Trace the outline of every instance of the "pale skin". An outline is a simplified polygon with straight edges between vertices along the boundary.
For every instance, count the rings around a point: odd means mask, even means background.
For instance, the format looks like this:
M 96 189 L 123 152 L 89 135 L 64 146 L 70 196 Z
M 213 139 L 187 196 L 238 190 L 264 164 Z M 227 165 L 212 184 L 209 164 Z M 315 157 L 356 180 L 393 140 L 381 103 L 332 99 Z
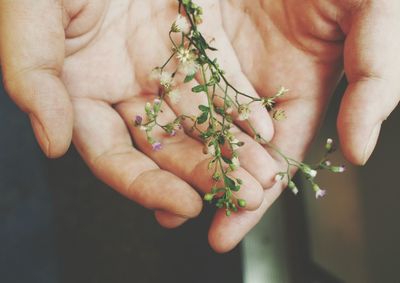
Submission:
M 175 137 L 166 137 L 159 132 L 155 134 L 164 144 L 163 150 L 154 152 L 144 138 L 144 134 L 133 126 L 132 120 L 136 114 L 143 114 L 144 102 L 154 99 L 158 89 L 157 83 L 149 80 L 148 75 L 152 68 L 163 63 L 171 53 L 167 34 L 176 14 L 176 1 L 143 1 L 139 0 L 109 1 L 72 0 L 68 1 L 42 0 L 0 0 L 0 59 L 6 90 L 18 106 L 29 115 L 38 143 L 48 157 L 58 157 L 65 153 L 72 141 L 95 175 L 120 193 L 146 207 L 154 210 L 158 222 L 165 227 L 176 227 L 199 214 L 202 208 L 201 194 L 210 190 L 210 174 L 207 170 L 208 156 L 202 153 L 202 146 L 194 134 L 181 132 Z M 254 108 L 250 120 L 259 132 L 293 158 L 302 159 L 316 131 L 331 94 L 344 69 L 349 82 L 338 116 L 338 129 L 342 150 L 349 161 L 356 164 L 365 164 L 372 152 L 378 137 L 381 124 L 398 104 L 400 96 L 400 20 L 400 2 L 396 0 L 343 0 L 339 1 L 319 0 L 220 1 L 198 0 L 205 12 L 202 31 L 209 39 L 216 38 L 214 45 L 220 50 L 211 56 L 217 56 L 233 85 L 255 96 L 271 96 L 281 84 L 292 90 L 277 104 L 287 112 L 288 120 L 273 123 L 264 109 Z M 237 121 L 238 128 L 234 130 L 238 138 L 247 143 L 240 151 L 241 168 L 235 174 L 245 181 L 239 196 L 249 201 L 245 209 L 228 217 L 222 211 L 218 211 L 210 227 L 209 244 L 218 252 L 231 251 L 258 221 L 283 190 L 284 184 L 273 182 L 273 176 L 285 166 L 276 156 L 256 143 L 245 133 L 252 134 L 243 122 Z M 180 114 L 195 114 L 196 105 L 204 102 L 204 96 L 190 94 L 190 86 L 179 86 L 183 96 L 179 103 L 165 105 L 162 119 L 167 122 Z

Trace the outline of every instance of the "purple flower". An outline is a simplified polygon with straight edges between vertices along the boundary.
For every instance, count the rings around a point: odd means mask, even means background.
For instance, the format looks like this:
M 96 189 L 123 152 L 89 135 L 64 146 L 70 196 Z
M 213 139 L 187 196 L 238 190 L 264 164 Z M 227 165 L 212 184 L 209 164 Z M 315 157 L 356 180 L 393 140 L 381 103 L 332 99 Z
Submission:
M 162 144 L 159 142 L 154 142 L 152 145 L 153 152 L 154 151 L 158 151 L 162 149 Z
M 138 115 L 137 114 L 134 121 L 135 123 L 135 125 L 141 125 L 141 124 L 143 120 L 142 116 Z
M 176 136 L 176 134 L 177 134 L 175 130 L 172 130 L 170 133 L 171 138 L 172 137 Z
M 320 190 L 317 190 L 315 195 L 316 197 L 316 199 L 321 198 L 326 195 L 326 190 L 318 189 Z

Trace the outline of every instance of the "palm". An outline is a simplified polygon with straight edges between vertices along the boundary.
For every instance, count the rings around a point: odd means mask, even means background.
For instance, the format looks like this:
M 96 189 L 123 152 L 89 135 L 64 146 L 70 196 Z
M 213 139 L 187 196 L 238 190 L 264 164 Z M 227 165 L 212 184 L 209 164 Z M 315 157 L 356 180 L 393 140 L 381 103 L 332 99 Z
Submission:
M 210 185 L 201 177 L 206 174 L 206 157 L 201 154 L 201 144 L 182 133 L 166 142 L 166 148 L 158 153 L 153 153 L 141 133 L 131 127 L 133 115 L 142 112 L 144 103 L 157 93 L 158 86 L 148 80 L 148 75 L 153 67 L 161 64 L 170 55 L 170 43 L 166 35 L 176 14 L 176 5 L 162 1 L 143 2 L 131 0 L 123 4 L 113 1 L 104 9 L 105 17 L 93 38 L 76 44 L 76 39 L 64 65 L 63 78 L 72 97 L 76 116 L 75 120 L 74 143 L 93 170 L 101 178 L 124 194 L 137 200 L 146 206 L 164 211 L 172 211 L 175 215 L 192 216 L 198 212 L 199 200 L 181 180 L 157 168 L 165 169 L 203 191 L 208 190 Z M 332 10 L 317 10 L 325 6 L 312 1 L 287 5 L 288 1 L 244 1 L 236 0 L 217 2 L 205 0 L 198 2 L 206 11 L 202 32 L 209 38 L 217 38 L 213 45 L 224 52 L 215 52 L 235 86 L 254 95 L 267 96 L 273 94 L 281 84 L 292 91 L 277 104 L 288 112 L 288 120 L 275 124 L 273 142 L 294 158 L 302 159 L 315 131 L 328 99 L 341 75 L 344 35 L 339 26 L 331 16 Z M 221 213 L 217 214 L 210 231 L 210 243 L 219 251 L 231 249 L 257 221 L 282 191 L 282 185 L 278 184 L 265 192 L 261 207 L 255 211 L 242 211 L 228 219 Z M 271 187 L 271 181 L 280 163 L 254 144 L 248 136 L 237 130 L 237 134 L 249 144 L 242 150 L 241 171 L 248 183 L 249 191 L 244 193 L 250 201 L 250 210 L 260 206 L 260 187 Z M 137 190 L 150 179 L 155 182 L 167 182 L 171 184 L 168 192 L 179 197 L 183 207 L 193 206 L 198 207 L 190 212 L 173 208 L 175 204 L 162 195 L 149 202 Z M 189 86 L 181 103 L 165 107 L 165 119 L 171 119 L 177 114 L 191 114 L 202 100 L 190 93 Z M 258 109 L 253 120 L 262 132 L 272 136 L 271 121 L 264 111 Z M 182 222 L 179 217 L 163 212 L 158 212 L 158 220 L 166 226 L 175 226 Z M 152 159 L 147 158 L 132 147 L 131 136 L 139 149 Z M 173 191 L 173 185 L 180 186 L 181 190 Z M 248 130 L 243 124 L 237 123 L 244 131 Z M 163 205 L 156 204 L 158 199 L 164 201 Z M 138 166 L 137 159 L 143 161 Z
M 187 217 L 191 217 L 197 214 L 201 205 L 200 199 L 182 180 L 203 191 L 208 191 L 210 187 L 207 169 L 208 159 L 202 152 L 202 145 L 194 139 L 181 132 L 175 137 L 166 139 L 163 150 L 159 152 L 152 151 L 142 132 L 133 127 L 132 120 L 136 114 L 142 114 L 145 102 L 154 98 L 158 91 L 158 85 L 148 79 L 152 68 L 163 63 L 170 56 L 171 46 L 167 36 L 171 24 L 176 16 L 177 5 L 161 2 L 126 1 L 125 6 L 112 1 L 103 12 L 105 18 L 99 18 L 100 24 L 94 24 L 97 30 L 89 30 L 85 34 L 96 34 L 92 37 L 83 36 L 66 40 L 67 54 L 63 68 L 62 78 L 71 96 L 75 112 L 74 133 L 74 143 L 81 154 L 96 175 L 125 195 L 150 208 L 159 210 L 156 215 L 161 224 L 168 226 L 177 226 Z M 271 157 L 259 146 L 255 149 L 262 152 L 258 162 L 243 162 L 244 166 L 236 173 L 244 180 L 244 184 L 243 197 L 248 200 L 248 209 L 256 209 L 262 201 L 262 187 L 258 182 L 269 185 L 276 171 L 272 171 L 267 175 L 260 173 L 259 164 L 272 163 Z M 186 95 L 179 104 L 166 106 L 164 110 L 164 119 L 172 120 L 176 114 L 191 114 L 204 99 L 192 94 L 189 86 L 181 86 Z M 209 27 L 204 30 L 205 34 L 212 36 L 218 31 L 226 40 L 220 15 L 206 22 Z M 228 40 L 222 43 L 224 50 L 230 48 L 222 61 L 239 68 Z M 238 135 L 254 143 L 249 137 L 238 131 Z M 162 193 L 158 192 L 160 182 L 169 188 L 162 188 Z M 150 187 L 144 195 L 145 188 L 152 185 L 157 187 L 153 191 Z M 207 11 L 207 6 L 214 6 L 204 1 L 203 6 Z M 132 146 L 132 138 L 140 152 Z M 209 7 L 208 10 L 215 11 L 215 7 Z M 173 215 L 161 211 L 173 212 Z M 180 206 L 173 202 L 181 202 Z M 160 140 L 164 137 L 159 133 Z M 249 88 L 249 82 L 244 86 Z

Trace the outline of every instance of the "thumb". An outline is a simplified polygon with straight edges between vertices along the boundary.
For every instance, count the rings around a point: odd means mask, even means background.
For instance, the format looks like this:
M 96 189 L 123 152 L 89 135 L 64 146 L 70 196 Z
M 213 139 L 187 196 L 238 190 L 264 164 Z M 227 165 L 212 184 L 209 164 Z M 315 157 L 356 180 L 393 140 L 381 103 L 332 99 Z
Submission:
M 400 23 L 397 19 L 400 15 L 400 1 L 367 1 L 360 10 L 352 14 L 349 20 L 349 32 L 345 44 L 344 56 L 345 64 L 345 70 L 349 83 L 341 104 L 338 120 L 338 130 L 343 152 L 350 162 L 357 164 L 365 164 L 369 158 L 377 142 L 382 122 L 386 119 L 398 104 L 400 96 L 400 81 L 398 77 L 400 73 L 400 57 L 398 51 L 400 47 Z
M 16 104 L 29 115 L 35 135 L 40 146 L 46 155 L 50 157 L 57 157 L 65 153 L 71 143 L 72 129 L 72 109 L 68 94 L 59 76 L 62 68 L 64 57 L 64 33 L 61 4 L 57 1 L 47 0 L 35 0 L 33 4 L 32 0 L 5 0 L 0 2 L 0 59 L 5 89 Z

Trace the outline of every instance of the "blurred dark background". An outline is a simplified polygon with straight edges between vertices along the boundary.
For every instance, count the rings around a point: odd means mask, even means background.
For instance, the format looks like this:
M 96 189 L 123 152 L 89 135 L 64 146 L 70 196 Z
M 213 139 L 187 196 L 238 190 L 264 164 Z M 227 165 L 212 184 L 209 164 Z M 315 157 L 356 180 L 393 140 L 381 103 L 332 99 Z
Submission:
M 94 177 L 73 148 L 62 158 L 57 160 L 49 160 L 44 157 L 36 143 L 27 116 L 19 111 L 6 95 L 1 86 L 0 101 L 0 275 L 0 283 L 44 283 L 113 282 L 117 283 L 134 282 L 146 283 L 165 282 L 242 282 L 242 267 L 240 247 L 225 255 L 215 254 L 207 244 L 207 232 L 213 211 L 209 210 L 200 217 L 175 230 L 167 230 L 160 227 L 156 222 L 151 212 L 124 198 L 103 184 Z
M 329 196 L 320 201 L 314 201 L 312 192 L 305 192 L 296 197 L 287 192 L 273 206 L 260 223 L 248 236 L 242 245 L 230 253 L 223 255 L 215 254 L 207 245 L 207 230 L 213 211 L 207 208 L 202 216 L 175 230 L 166 230 L 158 226 L 152 213 L 125 199 L 97 180 L 89 171 L 73 148 L 59 160 L 48 160 L 42 155 L 35 141 L 26 115 L 19 111 L 6 95 L 0 85 L 0 282 L 5 283 L 124 282 L 156 283 L 205 282 L 257 283 L 312 282 L 400 282 L 400 227 L 398 219 L 400 212 L 400 188 L 398 180 L 400 149 L 399 108 L 385 124 L 376 150 L 367 166 L 360 168 L 350 167 L 345 175 L 322 175 L 320 181 L 328 190 Z M 335 137 L 335 119 L 341 93 L 346 85 L 342 82 L 328 112 L 324 126 L 309 155 L 310 160 L 319 154 L 327 137 Z M 338 162 L 344 162 L 339 153 L 335 158 Z

